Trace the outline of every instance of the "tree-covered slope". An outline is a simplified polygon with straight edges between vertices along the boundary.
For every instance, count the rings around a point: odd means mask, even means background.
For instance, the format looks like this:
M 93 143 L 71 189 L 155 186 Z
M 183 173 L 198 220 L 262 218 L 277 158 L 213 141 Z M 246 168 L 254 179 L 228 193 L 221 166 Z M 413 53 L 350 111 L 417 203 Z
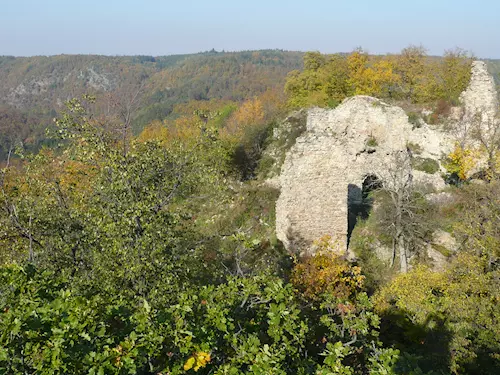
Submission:
M 24 57 L 19 58 L 6 56 L 0 57 L 0 114 L 4 121 L 0 120 L 0 159 L 4 159 L 8 148 L 8 140 L 14 138 L 35 148 L 45 139 L 45 128 L 52 123 L 52 119 L 63 109 L 63 102 L 86 93 L 97 95 L 100 114 L 120 116 L 124 106 L 130 111 L 129 119 L 137 132 L 153 120 L 165 118 L 172 112 L 174 105 L 192 100 L 226 99 L 240 101 L 270 90 L 282 91 L 287 73 L 302 66 L 302 53 L 273 50 L 228 53 L 213 51 L 199 54 L 156 57 L 148 56 L 130 56 L 116 57 L 88 55 L 71 55 Z
M 155 90 L 174 90 L 176 95 L 156 95 L 156 99 L 168 96 L 179 96 L 179 100 L 188 97 L 195 99 L 222 98 L 235 98 L 240 100 L 248 95 L 264 91 L 268 88 L 281 83 L 288 72 L 302 65 L 302 53 L 271 50 L 228 53 L 211 52 L 189 55 L 179 55 L 159 57 L 145 56 L 133 56 L 115 57 L 88 55 L 70 55 L 26 57 L 19 58 L 4 56 L 0 58 L 0 103 L 25 109 L 46 105 L 54 105 L 61 100 L 66 100 L 83 91 L 91 91 L 95 92 L 112 91 L 127 82 L 136 80 L 139 72 L 149 78 Z

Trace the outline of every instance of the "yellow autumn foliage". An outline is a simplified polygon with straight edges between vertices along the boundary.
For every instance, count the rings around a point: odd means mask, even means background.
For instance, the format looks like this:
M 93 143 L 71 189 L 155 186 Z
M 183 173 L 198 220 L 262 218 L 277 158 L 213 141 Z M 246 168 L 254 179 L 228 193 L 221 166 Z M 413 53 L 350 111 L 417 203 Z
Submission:
M 435 296 L 441 294 L 446 286 L 446 278 L 444 274 L 433 271 L 424 265 L 419 265 L 407 273 L 400 274 L 393 279 L 390 284 L 381 289 L 373 298 L 375 308 L 378 313 L 382 314 L 389 313 L 392 308 L 396 308 L 411 312 L 412 318 L 416 321 L 424 321 L 427 316 L 439 309 L 438 297 Z
M 236 105 L 236 103 L 232 101 L 213 98 L 209 100 L 191 100 L 185 103 L 176 104 L 173 109 L 173 113 L 181 117 L 190 117 L 193 113 L 202 111 L 203 112 L 216 112 L 227 106 Z
M 347 81 L 350 87 L 352 87 L 354 95 L 370 95 L 371 87 L 371 83 L 373 71 L 368 68 L 368 54 L 360 50 L 356 50 L 350 54 L 347 58 L 349 77 Z
M 192 369 L 196 372 L 201 368 L 205 367 L 211 360 L 211 356 L 210 353 L 204 352 L 197 352 L 188 358 L 183 367 L 185 371 Z
M 394 63 L 389 59 L 381 59 L 374 64 L 372 70 L 373 71 L 371 81 L 371 94 L 379 97 L 392 95 L 393 87 L 400 83 L 400 77 L 394 71 Z
M 379 59 L 373 63 L 370 63 L 368 54 L 359 49 L 350 54 L 347 58 L 349 73 L 348 83 L 352 87 L 354 95 L 368 95 L 380 97 L 385 96 L 391 96 L 391 90 L 399 83 L 400 77 L 394 71 L 394 64 L 392 60 L 388 58 Z
M 426 50 L 421 46 L 409 46 L 396 55 L 374 56 L 359 48 L 347 55 L 323 55 L 319 53 L 307 53 L 304 57 L 304 71 L 295 70 L 289 73 L 285 87 L 285 92 L 289 95 L 288 104 L 293 108 L 316 106 L 329 107 L 338 105 L 344 98 L 356 95 L 365 95 L 400 100 L 408 100 L 414 103 L 434 103 L 440 99 L 454 104 L 458 99 L 459 94 L 466 88 L 470 79 L 472 58 L 468 52 L 458 49 L 450 51 L 446 51 L 443 59 L 438 59 L 427 56 Z
M 460 179 L 464 180 L 468 177 L 470 172 L 477 164 L 478 160 L 481 156 L 481 152 L 479 149 L 471 147 L 465 147 L 456 142 L 454 149 L 448 156 L 444 164 L 445 167 L 449 173 L 456 173 Z
M 171 144 L 173 142 L 180 141 L 184 144 L 188 144 L 197 140 L 201 131 L 199 118 L 195 115 L 181 117 L 171 122 L 165 122 L 155 121 L 145 128 L 140 134 L 137 139 L 140 142 L 145 142 L 154 140 L 160 142 L 165 145 Z
M 326 237 L 317 242 L 317 252 L 314 256 L 304 259 L 296 264 L 292 272 L 291 282 L 302 294 L 306 298 L 312 300 L 319 300 L 322 294 L 328 293 L 340 298 L 348 298 L 358 291 L 362 289 L 365 277 L 361 274 L 361 268 L 357 266 L 352 266 L 349 262 L 333 252 L 330 248 L 332 242 Z
M 137 138 L 138 142 L 144 142 L 153 140 L 157 140 L 166 139 L 168 132 L 167 128 L 163 122 L 156 120 L 144 128 Z
M 262 123 L 265 117 L 262 101 L 256 97 L 245 102 L 233 113 L 226 126 L 223 130 L 222 134 L 230 138 L 235 137 L 240 139 L 242 135 L 248 127 Z

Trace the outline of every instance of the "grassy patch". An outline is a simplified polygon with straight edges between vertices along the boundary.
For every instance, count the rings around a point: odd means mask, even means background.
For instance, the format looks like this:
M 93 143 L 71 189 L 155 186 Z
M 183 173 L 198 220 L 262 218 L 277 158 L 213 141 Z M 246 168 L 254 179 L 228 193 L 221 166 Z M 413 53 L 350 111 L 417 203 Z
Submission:
M 409 141 L 406 145 L 409 150 L 415 155 L 419 155 L 421 154 L 423 150 L 422 147 L 418 144 L 410 142 Z
M 280 191 L 254 181 L 249 181 L 235 186 L 228 192 L 224 200 L 219 199 L 206 205 L 205 210 L 196 218 L 197 228 L 209 240 L 202 245 L 209 249 L 217 249 L 216 254 L 218 261 L 223 263 L 231 272 L 235 272 L 238 267 L 246 274 L 251 274 L 263 269 L 270 269 L 279 274 L 286 273 L 290 268 L 290 257 L 285 251 L 280 241 L 276 239 L 275 228 L 275 203 Z
M 434 174 L 439 171 L 439 163 L 435 160 L 430 158 L 426 158 L 416 157 L 413 160 L 413 168 L 417 170 L 422 171 L 429 174 Z
M 378 146 L 378 142 L 374 136 L 370 135 L 367 139 L 366 142 L 366 146 L 370 147 L 374 147 Z

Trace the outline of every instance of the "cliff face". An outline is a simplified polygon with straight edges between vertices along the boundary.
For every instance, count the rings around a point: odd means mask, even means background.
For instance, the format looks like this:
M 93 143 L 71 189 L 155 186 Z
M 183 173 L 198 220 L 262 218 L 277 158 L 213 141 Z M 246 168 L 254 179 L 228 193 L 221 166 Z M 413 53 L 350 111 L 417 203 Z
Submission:
M 394 173 L 399 169 L 396 161 L 411 158 L 423 161 L 434 168 L 422 168 L 426 171 L 407 169 L 405 173 L 412 176 L 414 182 L 428 184 L 434 191 L 445 187 L 440 171 L 444 171 L 439 160 L 452 150 L 456 136 L 433 129 L 424 123 L 418 128 L 414 128 L 403 109 L 386 104 L 375 98 L 364 96 L 348 98 L 334 110 L 316 108 L 308 111 L 307 128 L 287 154 L 280 175 L 281 194 L 276 205 L 276 226 L 277 236 L 289 251 L 308 249 L 313 241 L 329 234 L 343 249 L 347 248 L 348 233 L 351 228 L 349 208 L 353 202 L 362 200 L 363 189 L 374 183 L 387 184 L 394 183 Z M 495 104 L 496 92 L 491 90 L 491 80 L 483 63 L 477 61 L 473 67 L 473 73 L 470 86 L 462 96 L 466 114 L 481 112 L 487 114 L 484 121 L 492 115 L 491 110 Z M 480 100 L 486 96 L 486 101 Z M 400 175 L 403 179 L 409 177 Z

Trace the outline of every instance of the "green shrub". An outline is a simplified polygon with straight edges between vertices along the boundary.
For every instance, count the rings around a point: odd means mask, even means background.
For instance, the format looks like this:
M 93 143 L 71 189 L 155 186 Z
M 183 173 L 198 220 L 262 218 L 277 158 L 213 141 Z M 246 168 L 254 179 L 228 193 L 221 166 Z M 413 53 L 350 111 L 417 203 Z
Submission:
M 378 146 L 378 142 L 374 136 L 370 135 L 367 139 L 366 142 L 366 146 L 370 147 L 374 147 Z
M 352 234 L 349 246 L 349 250 L 355 254 L 357 263 L 363 269 L 365 278 L 365 286 L 369 292 L 373 292 L 389 281 L 395 272 L 394 268 L 391 268 L 387 262 L 378 257 L 376 250 L 377 247 L 385 247 L 390 249 L 391 240 L 377 230 L 377 226 L 372 215 L 367 220 L 358 222 L 355 227 Z
M 313 312 L 307 310 L 293 285 L 277 277 L 263 274 L 255 277 L 231 277 L 217 285 L 206 285 L 195 290 L 177 291 L 175 303 L 162 306 L 141 297 L 127 299 L 120 296 L 78 295 L 71 288 L 67 278 L 28 267 L 0 267 L 0 373 L 17 375 L 26 374 L 180 374 L 197 372 L 202 375 L 213 374 L 291 374 L 334 373 L 351 374 L 352 366 L 364 373 L 388 373 L 399 358 L 399 351 L 381 347 L 377 339 L 380 319 L 371 312 L 371 303 L 366 294 L 358 289 L 351 298 L 341 298 L 331 294 L 321 295 Z M 315 314 L 307 319 L 308 312 Z
M 419 128 L 421 125 L 420 120 L 420 116 L 418 113 L 414 112 L 409 112 L 408 115 L 408 122 L 413 125 L 414 128 Z
M 421 146 L 418 144 L 410 142 L 409 141 L 406 145 L 406 146 L 412 153 L 416 155 L 420 155 L 421 154 L 423 150 Z
M 439 171 L 439 163 L 431 158 L 427 158 L 415 157 L 413 160 L 413 168 L 417 170 L 422 171 L 429 174 L 434 174 Z
M 275 165 L 276 161 L 275 160 L 272 156 L 268 155 L 264 155 L 260 160 L 257 167 L 256 172 L 259 175 L 266 175 L 272 170 Z

